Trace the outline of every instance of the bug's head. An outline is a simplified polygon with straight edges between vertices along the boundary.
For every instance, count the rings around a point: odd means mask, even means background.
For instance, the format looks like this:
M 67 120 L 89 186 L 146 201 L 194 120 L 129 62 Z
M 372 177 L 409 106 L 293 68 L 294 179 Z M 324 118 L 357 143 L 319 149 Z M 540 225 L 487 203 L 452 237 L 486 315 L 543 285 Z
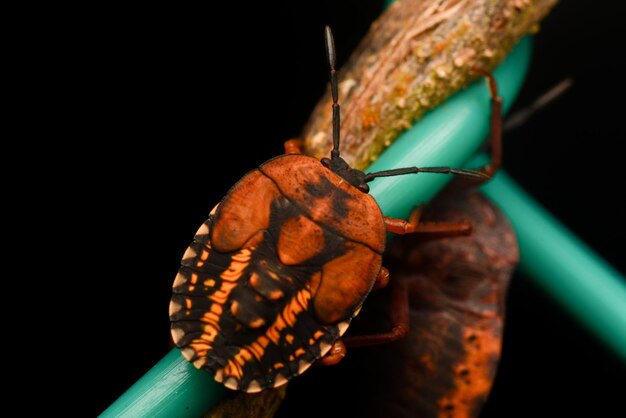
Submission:
M 369 193 L 369 187 L 366 181 L 366 174 L 359 170 L 352 168 L 345 160 L 338 156 L 334 158 L 322 158 L 320 163 L 341 177 L 353 186 L 365 193 Z

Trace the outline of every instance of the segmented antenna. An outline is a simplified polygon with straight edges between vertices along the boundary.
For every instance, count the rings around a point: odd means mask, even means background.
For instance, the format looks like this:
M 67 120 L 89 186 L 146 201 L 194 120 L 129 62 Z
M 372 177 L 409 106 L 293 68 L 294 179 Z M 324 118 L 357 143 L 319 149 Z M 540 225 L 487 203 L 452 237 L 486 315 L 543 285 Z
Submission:
M 369 182 L 379 177 L 386 177 L 409 174 L 428 173 L 451 174 L 464 177 L 469 177 L 484 180 L 490 179 L 490 176 L 478 170 L 464 169 L 458 169 L 447 167 L 408 167 L 404 168 L 400 168 L 381 171 L 365 174 L 364 181 Z
M 332 98 L 333 102 L 332 106 L 333 126 L 333 148 L 331 152 L 331 158 L 335 159 L 339 157 L 340 129 L 340 106 L 338 102 L 338 87 L 336 69 L 336 57 L 333 34 L 329 26 L 325 26 L 325 42 L 327 55 L 330 68 L 330 81 Z

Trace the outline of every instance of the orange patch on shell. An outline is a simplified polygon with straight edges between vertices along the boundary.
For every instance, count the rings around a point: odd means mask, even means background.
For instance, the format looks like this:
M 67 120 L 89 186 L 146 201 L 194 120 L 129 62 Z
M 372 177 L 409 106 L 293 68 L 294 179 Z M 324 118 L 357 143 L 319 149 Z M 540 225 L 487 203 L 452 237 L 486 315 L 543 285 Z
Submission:
M 287 220 L 281 227 L 278 242 L 278 255 L 281 262 L 286 265 L 297 265 L 311 258 L 324 250 L 324 237 L 322 228 L 321 228 L 309 219 L 303 216 L 300 216 L 296 218 Z
M 269 224 L 271 203 L 280 193 L 272 181 L 257 170 L 253 170 L 237 182 L 233 187 L 222 202 L 216 212 L 211 231 L 211 242 L 214 249 L 221 252 L 230 252 L 240 248 L 259 231 L 267 228 Z
M 360 307 L 374 283 L 382 262 L 382 256 L 364 245 L 350 242 L 346 243 L 348 248 L 347 253 L 330 261 L 323 266 L 321 279 L 319 287 L 313 298 L 313 305 L 318 318 L 325 323 L 335 323 L 341 320 L 351 318 L 358 307 Z

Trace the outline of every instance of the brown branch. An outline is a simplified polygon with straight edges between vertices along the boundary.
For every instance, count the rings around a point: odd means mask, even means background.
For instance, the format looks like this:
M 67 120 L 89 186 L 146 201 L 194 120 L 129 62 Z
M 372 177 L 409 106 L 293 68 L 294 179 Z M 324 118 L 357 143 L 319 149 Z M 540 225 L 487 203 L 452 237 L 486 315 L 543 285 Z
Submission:
M 357 168 L 364 169 L 396 138 L 429 110 L 437 106 L 448 97 L 471 82 L 477 75 L 470 69 L 475 66 L 491 69 L 501 61 L 522 36 L 537 29 L 537 24 L 558 0 L 398 0 L 373 24 L 369 32 L 339 74 L 342 111 L 342 156 Z M 306 146 L 306 153 L 320 158 L 329 154 L 332 131 L 330 97 L 328 92 L 317 105 L 303 132 Z

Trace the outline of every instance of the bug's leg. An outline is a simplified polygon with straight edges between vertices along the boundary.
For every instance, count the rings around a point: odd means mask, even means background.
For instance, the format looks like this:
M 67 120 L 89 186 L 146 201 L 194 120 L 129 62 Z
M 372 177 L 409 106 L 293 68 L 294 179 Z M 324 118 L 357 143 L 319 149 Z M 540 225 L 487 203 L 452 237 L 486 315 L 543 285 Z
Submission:
M 404 282 L 394 283 L 392 289 L 391 317 L 392 329 L 390 332 L 378 334 L 345 337 L 337 339 L 325 356 L 318 360 L 317 364 L 327 366 L 335 365 L 341 361 L 345 356 L 347 352 L 347 346 L 354 347 L 380 344 L 393 342 L 405 338 L 409 329 L 409 301 L 408 288 Z M 389 282 L 389 272 L 387 268 L 382 267 L 374 285 L 373 290 L 385 287 Z
M 347 350 L 342 338 L 338 338 L 333 345 L 326 355 L 319 360 L 318 360 L 317 364 L 325 366 L 330 366 L 335 365 L 341 361 L 345 357 Z
M 348 347 L 353 347 L 373 345 L 393 342 L 403 339 L 407 336 L 409 329 L 409 294 L 407 284 L 401 281 L 392 283 L 392 295 L 390 319 L 391 319 L 392 328 L 390 332 L 368 335 L 350 336 L 344 338 L 344 344 Z
M 384 220 L 387 231 L 398 234 L 419 233 L 433 233 L 445 235 L 466 235 L 471 233 L 472 228 L 471 223 L 466 221 L 454 222 L 420 222 L 421 215 L 424 207 L 420 205 L 413 210 L 408 221 L 401 219 L 384 216 Z
M 496 81 L 492 74 L 488 71 L 480 67 L 472 67 L 473 71 L 486 77 L 489 86 L 491 99 L 490 131 L 491 131 L 488 143 L 491 150 L 491 161 L 483 167 L 476 170 L 481 172 L 491 178 L 500 167 L 502 160 L 502 99 L 498 94 L 498 89 Z M 488 178 L 484 180 L 478 180 L 482 182 L 488 181 Z
M 389 270 L 385 267 L 383 266 L 379 272 L 377 276 L 374 284 L 372 288 L 372 290 L 376 290 L 384 288 L 389 284 L 389 276 L 390 278 Z
M 286 141 L 285 141 L 284 145 L 285 153 L 288 154 L 302 154 L 302 151 L 304 147 L 304 140 L 295 138 L 297 139 L 290 139 Z

